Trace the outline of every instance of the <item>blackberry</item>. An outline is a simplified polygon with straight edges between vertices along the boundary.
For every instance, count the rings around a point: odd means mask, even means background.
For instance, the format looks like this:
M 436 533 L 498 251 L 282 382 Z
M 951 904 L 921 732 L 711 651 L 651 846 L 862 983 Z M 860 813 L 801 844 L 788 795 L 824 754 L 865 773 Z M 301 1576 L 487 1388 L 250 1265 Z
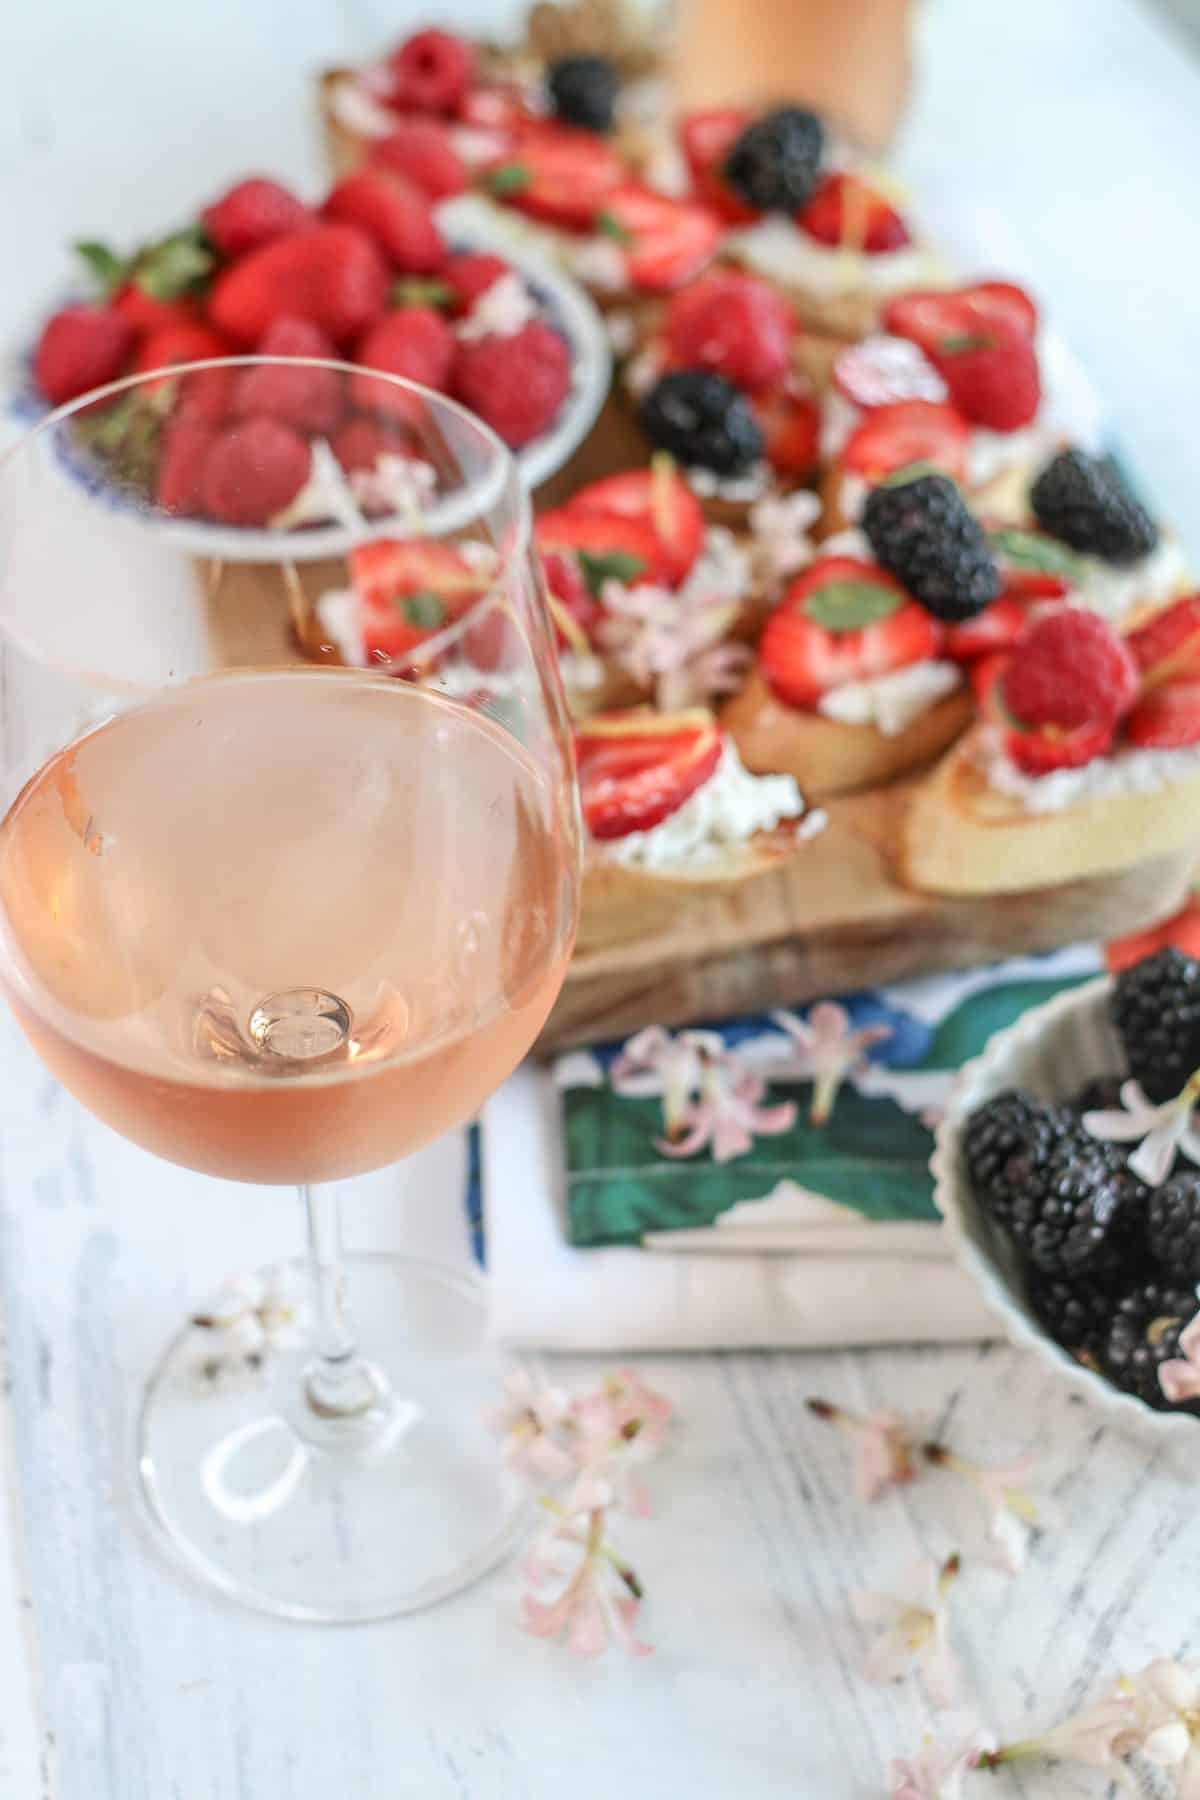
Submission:
M 670 452 L 683 464 L 705 468 L 721 476 L 744 473 L 762 458 L 764 447 L 763 433 L 745 397 L 725 376 L 698 369 L 684 369 L 665 374 L 643 398 L 638 411 L 641 425 L 656 447 Z
M 1099 1276 L 1142 1261 L 1134 1183 L 1110 1149 L 1089 1137 L 1072 1115 L 1057 1110 L 1049 1130 L 1007 1160 L 996 1189 L 1007 1215 L 1008 1231 L 1033 1268 L 1043 1275 L 1073 1277 L 1086 1271 Z
M 1077 1357 L 1095 1357 L 1107 1332 L 1114 1309 L 1114 1296 L 1109 1284 L 1084 1277 L 1069 1281 L 1059 1277 L 1036 1277 L 1031 1281 L 1029 1294 L 1031 1307 L 1042 1326 L 1059 1345 Z
M 1080 1116 L 1088 1112 L 1121 1109 L 1121 1091 L 1125 1078 L 1119 1075 L 1095 1077 L 1084 1085 L 1068 1103 L 1070 1110 Z
M 1054 1112 L 1023 1090 L 1007 1089 L 998 1094 L 973 1112 L 967 1122 L 963 1142 L 965 1163 L 973 1191 L 997 1223 L 1007 1226 L 1012 1191 L 1002 1178 L 1009 1159 L 1026 1151 L 1035 1143 L 1047 1142 L 1056 1129 Z
M 737 192 L 759 211 L 795 212 L 806 204 L 818 182 L 825 143 L 824 125 L 816 114 L 804 108 L 789 106 L 770 111 L 746 127 L 732 145 L 724 164 L 724 175 Z
M 1078 449 L 1067 449 L 1057 454 L 1038 475 L 1031 489 L 1032 510 L 1041 528 L 1080 552 L 1090 553 L 1114 564 L 1133 563 L 1153 550 L 1159 539 L 1158 527 L 1127 487 L 1115 462 L 1109 456 L 1091 456 Z
M 1121 1390 L 1135 1395 L 1155 1410 L 1183 1410 L 1200 1413 L 1200 1405 L 1192 1401 L 1181 1407 L 1170 1407 L 1159 1385 L 1158 1371 L 1162 1364 L 1177 1354 L 1180 1333 L 1198 1311 L 1195 1291 L 1158 1279 L 1138 1281 L 1118 1299 L 1107 1331 L 1099 1342 L 1098 1359 L 1103 1372 Z
M 593 54 L 578 54 L 563 57 L 552 63 L 547 71 L 547 86 L 553 110 L 557 117 L 571 124 L 601 133 L 611 130 L 619 81 L 612 63 L 605 57 Z
M 955 483 L 944 475 L 930 473 L 897 483 L 885 483 L 869 491 L 861 521 L 875 555 L 934 616 L 947 621 L 967 620 L 982 611 L 1000 592 L 1001 576 L 986 535 L 966 505 Z
M 1161 1266 L 1165 1276 L 1173 1281 L 1200 1282 L 1200 1172 L 1183 1172 L 1175 1175 L 1158 1188 L 1150 1191 L 1146 1208 L 1146 1236 L 1150 1252 Z
M 1111 1016 L 1135 1078 L 1153 1101 L 1162 1102 L 1179 1094 L 1200 1065 L 1200 961 L 1171 945 L 1125 970 L 1117 977 L 1111 1000 Z

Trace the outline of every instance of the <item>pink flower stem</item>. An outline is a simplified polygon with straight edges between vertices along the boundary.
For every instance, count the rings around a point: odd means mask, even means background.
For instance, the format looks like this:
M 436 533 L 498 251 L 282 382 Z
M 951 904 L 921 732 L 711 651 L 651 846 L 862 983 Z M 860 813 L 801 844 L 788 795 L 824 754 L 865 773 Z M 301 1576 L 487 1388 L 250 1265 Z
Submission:
M 818 1078 L 815 1084 L 810 1113 L 810 1124 L 820 1127 L 827 1123 L 832 1113 L 845 1072 L 841 1067 L 833 1070 L 823 1072 Z

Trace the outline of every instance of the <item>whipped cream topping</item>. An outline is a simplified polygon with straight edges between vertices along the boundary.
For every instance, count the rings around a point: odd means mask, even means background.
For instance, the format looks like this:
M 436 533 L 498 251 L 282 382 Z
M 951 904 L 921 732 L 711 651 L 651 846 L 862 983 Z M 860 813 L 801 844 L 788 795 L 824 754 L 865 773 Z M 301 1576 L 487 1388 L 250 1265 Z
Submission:
M 853 525 L 861 519 L 871 487 L 866 478 L 853 471 L 843 471 L 838 478 L 836 503 L 843 516 Z
M 822 299 L 833 299 L 844 294 L 863 291 L 882 296 L 928 285 L 937 278 L 937 262 L 928 251 L 913 245 L 871 254 L 846 246 L 834 248 L 817 241 L 784 215 L 770 215 L 731 234 L 727 244 L 728 253 L 759 274 L 787 286 L 804 289 Z
M 519 274 L 511 269 L 495 281 L 477 297 L 468 315 L 457 326 L 457 335 L 461 340 L 471 342 L 494 336 L 513 336 L 539 315 L 536 301 Z
M 944 403 L 949 392 L 942 377 L 918 346 L 909 340 L 886 333 L 868 335 L 850 354 L 866 353 L 885 379 L 890 376 L 903 386 L 906 397 Z M 864 410 L 852 403 L 835 384 L 830 387 L 823 410 L 820 443 L 821 455 L 827 459 L 836 457 L 864 415 Z
M 633 398 L 640 399 L 656 384 L 662 372 L 663 364 L 660 351 L 653 343 L 644 347 L 627 362 L 622 374 L 627 389 Z
M 799 489 L 789 494 L 768 495 L 755 502 L 750 511 L 749 523 L 755 567 L 765 584 L 774 587 L 809 564 L 816 553 L 811 531 L 822 511 L 821 500 L 809 490 Z
M 699 497 L 721 499 L 735 504 L 754 501 L 767 493 L 771 485 L 772 472 L 768 463 L 764 460 L 755 464 L 744 473 L 737 475 L 723 475 L 699 465 L 687 465 L 683 471 L 688 484 Z
M 885 737 L 900 736 L 914 720 L 960 686 L 963 678 L 961 669 L 952 662 L 922 660 L 881 676 L 845 683 L 827 691 L 819 700 L 817 710 L 824 716 L 846 724 L 875 726 Z
M 773 830 L 785 820 L 802 818 L 806 805 L 795 779 L 788 775 L 755 776 L 744 769 L 733 741 L 726 740 L 714 775 L 672 813 L 649 830 L 606 841 L 599 847 L 604 858 L 630 867 L 661 871 L 716 861 L 727 849 L 742 845 L 759 833 Z M 814 835 L 825 823 L 825 815 L 814 810 L 801 825 L 803 835 Z
M 337 651 L 343 663 L 351 667 L 365 667 L 367 663 L 365 639 L 360 622 L 360 607 L 357 593 L 352 589 L 328 590 L 318 598 L 315 609 L 317 618 L 326 639 Z
M 1185 585 L 1188 578 L 1188 567 L 1182 547 L 1175 538 L 1163 535 L 1153 551 L 1130 565 L 1116 565 L 1094 556 L 1081 557 L 1084 573 L 1072 596 L 1083 604 L 1111 620 L 1120 620 L 1138 606 L 1163 604 Z
M 471 168 L 481 168 L 498 161 L 510 146 L 510 136 L 506 131 L 477 124 L 473 125 L 457 124 L 450 127 L 450 140 L 459 157 Z
M 1089 800 L 1156 792 L 1200 773 L 1200 744 L 1173 749 L 1153 749 L 1124 746 L 1081 767 L 1054 770 L 1042 775 L 1031 775 L 1017 767 L 1005 750 L 1003 729 L 990 725 L 980 733 L 977 762 L 989 784 L 1034 814 L 1055 813 Z
M 966 477 L 969 487 L 980 487 L 1015 467 L 1027 468 L 1031 475 L 1053 456 L 1064 441 L 1061 428 L 1054 420 L 1052 409 L 1043 407 L 1029 424 L 1009 432 L 999 432 L 980 426 L 972 427 L 967 444 Z
M 628 261 L 622 245 L 613 237 L 597 235 L 564 245 L 562 255 L 571 273 L 586 286 L 602 293 L 620 293 L 629 286 Z

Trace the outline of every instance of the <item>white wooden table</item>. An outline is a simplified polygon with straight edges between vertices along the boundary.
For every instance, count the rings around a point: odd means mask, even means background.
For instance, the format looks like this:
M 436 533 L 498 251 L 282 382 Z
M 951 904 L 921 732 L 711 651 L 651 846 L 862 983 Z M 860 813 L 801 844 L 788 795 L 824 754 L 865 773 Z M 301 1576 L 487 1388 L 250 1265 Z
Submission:
M 8 1556 L 0 1555 L 0 1800 L 493 1800 L 854 1797 L 880 1793 L 883 1759 L 915 1744 L 923 1727 L 912 1695 L 861 1683 L 845 1594 L 958 1537 L 933 1483 L 869 1512 L 848 1501 L 840 1442 L 803 1413 L 804 1395 L 927 1410 L 967 1453 L 1037 1448 L 1072 1523 L 1042 1545 L 1020 1583 L 977 1574 L 958 1593 L 957 1634 L 985 1722 L 1010 1738 L 1080 1697 L 1109 1670 L 1198 1646 L 1200 1524 L 1187 1475 L 1112 1435 L 1022 1356 L 998 1345 L 973 1351 L 677 1358 L 652 1369 L 683 1421 L 659 1480 L 660 1516 L 626 1540 L 649 1591 L 644 1625 L 658 1652 L 650 1663 L 579 1663 L 517 1630 L 515 1575 L 505 1570 L 433 1612 L 386 1626 L 327 1632 L 279 1626 L 230 1610 L 180 1581 L 141 1539 L 131 1507 L 129 1429 L 139 1385 L 157 1349 L 192 1301 L 222 1274 L 296 1246 L 299 1227 L 287 1195 L 215 1183 L 156 1162 L 92 1122 L 42 1073 L 6 1019 L 0 1025 L 0 1299 L 8 1362 L 0 1448 Z M 967 204 L 1003 211 L 1038 264 L 1042 294 L 1110 397 L 1128 452 L 1193 545 L 1200 548 L 1195 349 L 1200 242 L 1193 187 L 1200 160 L 1200 71 L 1133 0 L 941 0 L 929 8 L 924 73 L 903 156 L 916 184 L 953 184 Z M 255 165 L 315 182 L 317 164 L 306 77 L 315 64 L 368 51 L 398 28 L 404 9 L 373 0 L 178 6 L 49 0 L 7 18 L 0 81 L 0 181 L 7 252 L 0 329 L 9 339 L 63 271 L 62 243 L 76 234 L 134 237 L 186 212 L 196 196 Z M 461 1256 L 461 1147 L 454 1140 L 356 1187 L 348 1209 L 351 1243 L 398 1243 Z M 1084 1792 L 1069 1776 L 1036 1770 L 976 1791 L 1051 1797 Z

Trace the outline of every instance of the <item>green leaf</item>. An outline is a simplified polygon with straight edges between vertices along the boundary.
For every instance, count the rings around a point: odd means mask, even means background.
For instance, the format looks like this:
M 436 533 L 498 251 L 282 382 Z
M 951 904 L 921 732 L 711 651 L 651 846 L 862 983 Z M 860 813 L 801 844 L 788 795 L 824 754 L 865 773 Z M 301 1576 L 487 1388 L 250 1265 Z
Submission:
M 391 293 L 392 304 L 396 306 L 423 305 L 439 309 L 447 309 L 453 305 L 456 295 L 451 286 L 445 282 L 435 279 L 424 279 L 413 277 L 404 277 L 394 283 Z
M 203 284 L 212 273 L 216 260 L 215 252 L 200 226 L 190 226 L 149 246 L 138 255 L 134 271 L 134 280 L 151 297 L 164 301 L 174 299 Z
M 924 459 L 902 465 L 883 478 L 877 485 L 890 488 L 904 486 L 930 475 L 938 475 L 947 480 L 953 480 L 946 470 L 930 460 Z
M 808 594 L 803 601 L 803 610 L 815 623 L 833 632 L 849 631 L 877 623 L 888 617 L 904 603 L 903 597 L 891 588 L 867 580 L 847 579 L 832 579 Z
M 421 629 L 434 629 L 443 623 L 448 613 L 443 598 L 432 590 L 420 590 L 413 593 L 397 596 L 393 603 L 409 623 Z
M 945 333 L 938 341 L 938 348 L 942 353 L 957 354 L 992 347 L 995 342 L 993 335 L 985 332 L 976 332 Z
M 634 234 L 617 215 L 608 210 L 603 210 L 596 216 L 595 224 L 600 233 L 624 245 L 628 245 L 634 242 Z
M 577 556 L 589 592 L 598 599 L 605 581 L 614 580 L 627 585 L 643 575 L 646 569 L 645 560 L 635 553 L 617 550 L 601 553 L 595 553 L 579 550 Z
M 1060 576 L 1071 581 L 1079 581 L 1084 571 L 1079 556 L 1053 539 L 1034 532 L 1005 527 L 993 530 L 988 535 L 992 548 L 1008 561 L 1018 567 Z
M 486 176 L 486 182 L 492 192 L 503 195 L 521 191 L 528 186 L 531 180 L 531 175 L 527 166 L 519 163 L 500 164 Z
M 107 298 L 120 286 L 126 277 L 129 266 L 128 262 L 104 243 L 94 240 L 81 240 L 72 246 L 97 283 L 102 295 Z

